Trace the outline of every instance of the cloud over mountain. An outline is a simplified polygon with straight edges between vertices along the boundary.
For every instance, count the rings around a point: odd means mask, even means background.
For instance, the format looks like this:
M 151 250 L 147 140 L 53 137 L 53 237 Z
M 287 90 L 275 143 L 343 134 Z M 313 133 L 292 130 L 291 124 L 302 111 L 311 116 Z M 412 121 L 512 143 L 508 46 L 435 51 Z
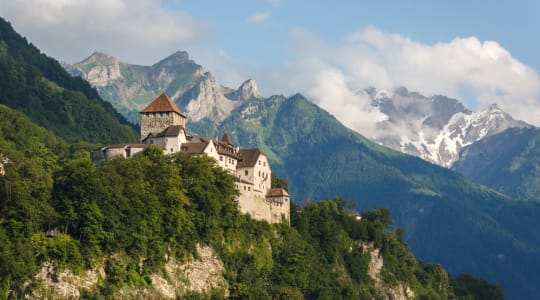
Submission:
M 540 77 L 536 71 L 520 62 L 498 43 L 491 41 L 481 41 L 474 37 L 464 38 L 456 38 L 449 42 L 442 42 L 431 45 L 423 44 L 401 35 L 386 33 L 374 27 L 370 27 L 351 34 L 341 43 L 330 43 L 322 40 L 311 32 L 301 29 L 292 30 L 294 61 L 282 72 L 283 76 L 272 78 L 283 81 L 275 84 L 302 91 L 349 126 L 357 130 L 363 129 L 358 119 L 362 114 L 355 115 L 352 111 L 359 110 L 364 111 L 369 105 L 362 96 L 357 96 L 351 90 L 372 86 L 389 89 L 402 86 L 428 94 L 443 94 L 463 100 L 470 107 L 484 108 L 493 103 L 497 103 L 515 117 L 540 125 L 538 121 L 540 114 Z M 464 98 L 463 90 L 473 95 Z
M 480 41 L 477 37 L 457 38 L 450 41 L 431 44 L 424 44 L 402 35 L 387 33 L 375 27 L 368 27 L 348 35 L 340 42 L 328 42 L 313 32 L 300 28 L 291 29 L 288 62 L 284 65 L 260 68 L 250 68 L 244 64 L 222 57 L 212 60 L 212 51 L 207 51 L 203 56 L 195 52 L 194 57 L 224 83 L 235 87 L 242 81 L 233 78 L 257 78 L 263 95 L 301 92 L 333 114 L 349 127 L 367 135 L 373 130 L 372 123 L 381 117 L 372 110 L 370 99 L 356 92 L 370 86 L 391 90 L 396 87 L 403 86 L 426 95 L 442 94 L 463 101 L 466 106 L 475 110 L 486 109 L 490 104 L 495 103 L 516 118 L 540 126 L 540 75 L 533 69 L 514 58 L 503 46 L 493 41 Z

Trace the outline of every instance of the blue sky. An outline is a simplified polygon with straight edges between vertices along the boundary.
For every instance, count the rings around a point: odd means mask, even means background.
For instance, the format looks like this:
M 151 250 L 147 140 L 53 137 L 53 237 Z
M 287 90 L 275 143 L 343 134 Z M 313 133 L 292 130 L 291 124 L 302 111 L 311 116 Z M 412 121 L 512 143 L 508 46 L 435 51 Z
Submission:
M 204 42 L 225 50 L 236 59 L 246 60 L 255 65 L 261 65 L 281 63 L 287 58 L 288 33 L 292 28 L 301 27 L 318 33 L 321 38 L 333 42 L 340 42 L 347 34 L 370 25 L 390 33 L 397 33 L 428 44 L 451 40 L 456 37 L 467 37 L 474 36 L 482 40 L 492 40 L 498 42 L 520 60 L 540 71 L 540 39 L 535 37 L 540 29 L 540 1 L 387 1 L 338 1 L 339 5 L 334 1 L 255 1 L 234 0 L 230 1 L 166 1 L 162 4 L 168 8 L 188 11 L 194 18 L 209 25 L 209 32 Z M 246 19 L 256 13 L 267 13 L 268 18 L 258 23 L 246 23 Z M 241 40 L 247 43 L 242 45 Z
M 351 128 L 362 128 L 362 118 L 371 118 L 369 103 L 354 91 L 370 86 L 390 90 L 401 85 L 427 95 L 442 94 L 461 99 L 470 109 L 482 109 L 494 102 L 518 118 L 540 125 L 540 40 L 538 34 L 540 27 L 540 1 L 354 1 L 246 0 L 213 1 L 171 0 L 0 0 L 0 15 L 12 23 L 15 29 L 46 53 L 68 63 L 80 61 L 95 51 L 102 51 L 130 63 L 150 65 L 178 50 L 187 50 L 192 58 L 225 85 L 235 87 L 248 78 L 257 79 L 263 95 L 301 93 L 332 113 Z

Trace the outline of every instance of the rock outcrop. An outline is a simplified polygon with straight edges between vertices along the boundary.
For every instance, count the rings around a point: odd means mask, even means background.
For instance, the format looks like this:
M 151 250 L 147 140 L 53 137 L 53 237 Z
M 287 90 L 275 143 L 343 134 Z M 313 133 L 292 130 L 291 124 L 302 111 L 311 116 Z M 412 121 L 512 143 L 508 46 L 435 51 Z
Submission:
M 256 81 L 252 79 L 249 79 L 242 83 L 239 88 L 235 91 L 226 95 L 229 99 L 239 101 L 243 101 L 248 100 L 254 98 L 261 98 L 261 96 L 259 92 L 258 86 Z
M 80 299 L 80 290 L 85 289 L 90 290 L 97 285 L 99 277 L 104 278 L 105 276 L 105 272 L 103 266 L 101 266 L 95 269 L 88 270 L 79 276 L 68 270 L 58 270 L 51 262 L 47 262 L 42 265 L 35 279 L 42 284 L 43 288 L 53 292 L 56 295 L 64 299 Z M 42 299 L 42 295 L 32 294 L 29 298 Z
M 227 288 L 225 279 L 223 278 L 224 266 L 211 247 L 198 245 L 197 249 L 199 256 L 197 259 L 192 260 L 179 264 L 174 258 L 170 258 L 165 267 L 165 277 L 161 274 L 153 274 L 151 277 L 153 286 L 164 298 L 173 299 L 180 297 L 187 292 L 193 292 L 204 293 L 209 292 L 215 289 L 222 289 L 226 292 Z
M 188 94 L 192 97 L 183 97 L 182 104 L 185 104 L 185 110 L 190 120 L 197 121 L 207 117 L 216 123 L 220 122 L 228 116 L 232 110 L 238 106 L 241 102 L 231 100 L 224 95 L 230 93 L 231 90 L 219 84 L 215 78 L 210 73 L 206 73 L 203 80 L 201 80 Z
M 95 52 L 89 57 L 80 63 L 86 66 L 84 72 L 81 72 L 83 78 L 96 87 L 103 87 L 109 85 L 111 85 L 113 81 L 118 79 L 122 77 L 118 61 L 115 57 L 99 52 Z
M 401 300 L 414 299 L 415 295 L 411 288 L 400 283 L 395 286 L 389 286 L 382 281 L 381 274 L 382 269 L 384 265 L 384 261 L 380 249 L 374 248 L 372 244 L 362 243 L 363 250 L 368 253 L 370 257 L 370 261 L 368 267 L 368 274 L 373 281 L 375 282 L 375 286 L 384 298 L 388 300 Z
M 189 292 L 202 293 L 209 293 L 214 290 L 218 289 L 223 291 L 228 296 L 227 284 L 223 276 L 224 265 L 210 246 L 197 245 L 198 258 L 190 259 L 180 264 L 174 257 L 170 257 L 164 267 L 164 273 L 155 273 L 151 275 L 152 287 L 148 288 L 141 288 L 123 287 L 119 292 L 122 297 L 128 299 L 134 298 L 149 299 L 175 299 L 181 297 Z M 90 291 L 97 286 L 99 278 L 106 279 L 107 275 L 102 265 L 96 268 L 87 270 L 82 274 L 78 275 L 68 270 L 59 270 L 51 263 L 44 263 L 35 278 L 43 287 L 39 290 L 26 298 L 41 299 L 48 293 L 63 299 L 79 299 L 81 295 L 80 290 L 85 289 Z M 118 255 L 113 259 L 119 259 Z

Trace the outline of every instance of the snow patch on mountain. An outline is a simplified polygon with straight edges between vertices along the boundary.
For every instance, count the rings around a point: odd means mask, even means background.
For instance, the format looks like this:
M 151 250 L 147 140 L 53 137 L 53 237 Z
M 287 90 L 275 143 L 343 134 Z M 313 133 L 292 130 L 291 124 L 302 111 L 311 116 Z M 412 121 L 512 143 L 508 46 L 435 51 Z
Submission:
M 458 160 L 461 149 L 484 138 L 501 132 L 509 128 L 533 127 L 522 121 L 515 120 L 495 104 L 480 112 L 473 112 L 467 109 L 457 100 L 438 95 L 427 97 L 415 92 L 410 92 L 405 88 L 401 87 L 391 91 L 378 90 L 373 87 L 362 91 L 371 97 L 373 107 L 377 109 L 388 118 L 381 120 L 374 120 L 378 129 L 370 137 L 383 145 L 408 154 L 414 155 L 433 163 L 446 167 L 450 167 Z

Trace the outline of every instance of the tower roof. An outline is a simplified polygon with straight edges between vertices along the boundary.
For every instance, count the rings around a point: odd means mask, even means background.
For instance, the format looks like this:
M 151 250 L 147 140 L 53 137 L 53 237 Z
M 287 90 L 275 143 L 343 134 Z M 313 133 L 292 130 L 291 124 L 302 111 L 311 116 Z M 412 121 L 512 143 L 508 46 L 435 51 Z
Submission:
M 185 116 L 169 97 L 167 96 L 165 92 L 161 94 L 156 98 L 147 106 L 140 112 L 143 113 L 166 112 L 174 112 L 184 117 L 186 117 Z
M 232 141 L 228 134 L 225 132 L 222 137 L 221 140 L 223 142 L 227 144 L 228 145 L 235 145 L 232 142 Z

